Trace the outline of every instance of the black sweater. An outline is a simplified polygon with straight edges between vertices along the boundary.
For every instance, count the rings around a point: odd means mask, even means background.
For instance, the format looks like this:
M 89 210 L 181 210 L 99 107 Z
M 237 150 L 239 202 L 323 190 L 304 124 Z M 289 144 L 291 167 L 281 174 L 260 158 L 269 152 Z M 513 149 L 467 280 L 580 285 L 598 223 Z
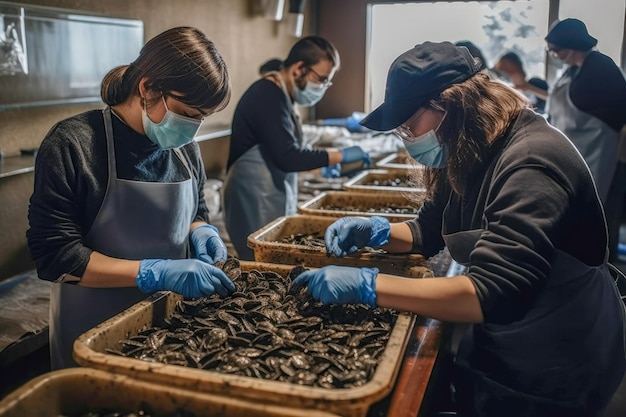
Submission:
M 407 222 L 414 235 L 414 250 L 431 257 L 444 247 L 442 236 L 442 215 L 446 204 L 450 201 L 446 223 L 449 229 L 447 233 L 483 228 L 483 233 L 470 255 L 471 265 L 467 274 L 474 283 L 486 322 L 506 322 L 520 315 L 520 306 L 529 307 L 551 272 L 551 262 L 556 250 L 564 251 L 588 265 L 599 265 L 604 261 L 607 245 L 607 232 L 601 205 L 598 198 L 588 169 L 571 142 L 539 116 L 526 110 L 520 116 L 509 133 L 493 143 L 493 155 L 477 167 L 472 176 L 467 179 L 467 191 L 463 197 L 452 193 L 449 187 L 437 191 L 434 199 L 423 206 L 416 219 Z M 488 182 L 488 195 L 479 196 L 479 190 L 492 158 L 497 158 L 495 168 Z
M 106 138 L 102 111 L 94 110 L 74 116 L 60 122 L 51 129 L 41 144 L 36 159 L 34 192 L 31 197 L 28 215 L 30 227 L 27 232 L 28 245 L 40 278 L 53 281 L 65 272 L 77 276 L 83 276 L 92 250 L 81 243 L 95 219 L 104 198 L 108 178 Z M 146 182 L 179 182 L 189 179 L 187 171 L 172 150 L 162 150 L 147 137 L 136 132 L 113 115 L 112 119 L 117 172 L 118 178 Z M 198 205 L 195 221 L 208 221 L 208 212 L 203 193 L 205 175 L 198 144 L 194 141 L 180 149 L 186 158 L 198 185 Z
M 241 98 L 236 108 L 233 119 L 228 164 L 228 169 L 241 156 L 248 150 L 256 145 L 260 145 L 260 150 L 267 163 L 285 172 L 294 172 L 310 170 L 328 165 L 328 153 L 324 150 L 314 150 L 303 148 L 298 144 L 299 128 L 294 122 L 291 109 L 292 105 L 280 87 L 266 79 L 260 79 L 251 85 Z

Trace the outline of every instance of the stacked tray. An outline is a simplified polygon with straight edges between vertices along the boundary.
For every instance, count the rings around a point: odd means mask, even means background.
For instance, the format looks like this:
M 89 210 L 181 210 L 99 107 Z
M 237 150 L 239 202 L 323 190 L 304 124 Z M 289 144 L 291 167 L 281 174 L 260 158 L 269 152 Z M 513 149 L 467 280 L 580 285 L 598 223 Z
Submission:
M 417 168 L 389 168 L 387 169 L 378 169 L 366 170 L 355 176 L 343 184 L 343 188 L 348 191 L 359 192 L 392 193 L 422 193 L 426 190 L 422 187 L 417 187 L 409 184 L 409 174 L 415 171 Z
M 304 410 L 308 415 L 314 415 L 310 410 L 319 410 L 344 416 L 363 417 L 373 403 L 385 397 L 393 388 L 415 316 L 405 313 L 397 314 L 373 374 L 367 382 L 359 386 L 347 388 L 325 388 L 239 375 L 119 356 L 108 352 L 119 349 L 120 341 L 129 339 L 148 328 L 172 321 L 182 300 L 179 295 L 169 292 L 160 292 L 135 305 L 79 337 L 74 345 L 74 357 L 80 365 L 131 377 L 135 380 L 142 381 L 170 388 L 175 387 L 189 392 L 206 394 L 254 403 L 263 408 L 281 406 L 290 409 Z M 254 262 L 241 262 L 241 271 L 270 271 L 285 277 L 294 268 L 290 265 L 276 265 Z M 253 411 L 247 415 L 265 415 Z M 218 316 L 223 309 L 218 307 Z M 224 306 L 229 302 L 225 299 Z
M 261 262 L 294 265 L 302 264 L 308 267 L 321 267 L 327 265 L 338 265 L 362 267 L 377 267 L 381 272 L 406 277 L 417 278 L 432 277 L 432 271 L 424 266 L 426 261 L 422 255 L 414 254 L 392 254 L 374 251 L 359 251 L 343 258 L 327 257 L 324 245 L 319 242 L 328 226 L 338 219 L 328 216 L 295 215 L 280 217 L 249 236 L 247 242 L 249 247 L 253 249 L 255 260 Z M 300 237 L 309 240 L 317 245 L 290 243 Z
M 230 397 L 199 393 L 171 387 L 170 385 L 156 384 L 98 370 L 85 368 L 74 368 L 48 373 L 38 377 L 27 383 L 0 401 L 0 417 L 24 417 L 28 416 L 47 417 L 87 415 L 94 416 L 116 412 L 137 415 L 141 411 L 162 417 L 171 416 L 199 417 L 203 416 L 242 417 L 254 416 L 261 417 L 314 417 L 337 417 L 336 415 L 320 411 L 299 409 L 248 401 Z
M 340 192 L 329 191 L 320 194 L 312 199 L 298 205 L 298 212 L 302 214 L 322 216 L 340 217 L 351 216 L 379 216 L 387 218 L 391 222 L 400 222 L 415 218 L 421 204 L 419 200 L 423 198 L 423 193 L 413 193 L 415 199 L 409 200 L 406 196 L 399 193 L 373 193 L 344 191 Z
M 406 151 L 403 152 L 395 152 L 388 155 L 377 162 L 376 166 L 383 169 L 395 168 L 404 169 L 410 168 L 416 165 L 411 164 L 408 158 L 411 158 Z

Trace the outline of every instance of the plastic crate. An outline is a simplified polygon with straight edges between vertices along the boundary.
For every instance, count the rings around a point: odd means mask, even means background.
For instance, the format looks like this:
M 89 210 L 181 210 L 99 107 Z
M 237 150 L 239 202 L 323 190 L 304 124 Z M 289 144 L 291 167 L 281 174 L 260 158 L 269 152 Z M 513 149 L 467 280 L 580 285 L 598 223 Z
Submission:
M 279 416 L 284 417 L 337 417 L 336 415 L 321 411 L 297 409 L 242 400 L 230 397 L 199 393 L 164 385 L 151 383 L 94 369 L 82 368 L 73 368 L 44 374 L 27 383 L 0 401 L 0 417 L 24 417 L 28 416 L 47 417 L 56 417 L 60 415 L 85 415 L 89 412 L 101 412 L 105 410 L 129 413 L 143 411 L 159 416 L 172 416 L 178 413 L 197 416 L 244 417 L 252 416 L 263 417 Z
M 379 216 L 387 218 L 391 222 L 400 222 L 415 218 L 417 209 L 422 205 L 418 202 L 409 200 L 407 197 L 398 193 L 367 193 L 343 191 L 329 191 L 323 193 L 308 201 L 298 205 L 298 212 L 302 214 L 328 216 L 333 217 L 356 216 Z M 411 209 L 406 213 L 402 213 L 386 210 L 394 207 L 406 207 Z M 424 195 L 415 193 L 415 199 L 420 199 Z
M 425 188 L 421 187 L 399 186 L 395 186 L 375 185 L 374 182 L 379 181 L 377 182 L 399 179 L 404 181 L 408 180 L 410 172 L 415 171 L 416 168 L 390 168 L 386 169 L 378 169 L 366 170 L 355 176 L 343 184 L 343 188 L 348 191 L 359 192 L 394 193 L 425 193 Z
M 328 216 L 294 215 L 280 217 L 249 236 L 247 242 L 248 246 L 253 249 L 255 260 L 261 262 L 295 265 L 300 264 L 310 267 L 321 267 L 327 265 L 338 265 L 362 267 L 376 267 L 382 272 L 406 277 L 417 278 L 432 277 L 432 271 L 425 266 L 427 260 L 420 254 L 396 254 L 365 252 L 357 252 L 342 258 L 328 257 L 324 248 L 307 246 L 281 242 L 282 239 L 292 235 L 305 234 L 318 234 L 323 235 L 327 227 L 338 219 Z
M 99 369 L 121 375 L 127 375 L 135 379 L 170 387 L 176 387 L 197 393 L 205 393 L 253 402 L 259 405 L 275 405 L 312 412 L 308 410 L 319 410 L 349 417 L 364 417 L 371 405 L 390 393 L 394 385 L 415 318 L 412 314 L 404 313 L 399 314 L 371 381 L 359 387 L 342 389 L 330 389 L 228 374 L 212 371 L 145 361 L 113 355 L 106 352 L 106 348 L 116 348 L 120 340 L 127 339 L 147 327 L 151 327 L 172 316 L 177 302 L 182 299 L 178 294 L 160 291 L 80 336 L 74 343 L 74 358 L 80 365 Z M 242 270 L 274 271 L 284 276 L 294 267 L 289 265 L 276 265 L 254 262 L 241 262 Z M 247 415 L 264 415 L 252 413 Z

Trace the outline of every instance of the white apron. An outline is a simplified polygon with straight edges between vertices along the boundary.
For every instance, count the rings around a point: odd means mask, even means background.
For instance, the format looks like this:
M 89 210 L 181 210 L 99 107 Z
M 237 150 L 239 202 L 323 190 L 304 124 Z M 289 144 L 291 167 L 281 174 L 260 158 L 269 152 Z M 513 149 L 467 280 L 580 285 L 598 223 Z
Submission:
M 178 259 L 187 257 L 189 228 L 197 210 L 198 199 L 197 186 L 186 160 L 177 148 L 173 150 L 189 173 L 189 179 L 178 183 L 141 182 L 117 178 L 111 111 L 108 106 L 103 112 L 106 133 L 108 164 L 108 181 L 106 194 L 92 227 L 84 238 L 84 244 L 95 251 L 111 257 L 134 260 L 150 258 L 163 258 Z M 51 366 L 53 370 L 77 366 L 72 357 L 73 343 L 78 336 L 143 299 L 147 296 L 136 287 L 120 288 L 92 288 L 66 283 L 56 283 L 52 285 L 50 305 L 50 336 Z

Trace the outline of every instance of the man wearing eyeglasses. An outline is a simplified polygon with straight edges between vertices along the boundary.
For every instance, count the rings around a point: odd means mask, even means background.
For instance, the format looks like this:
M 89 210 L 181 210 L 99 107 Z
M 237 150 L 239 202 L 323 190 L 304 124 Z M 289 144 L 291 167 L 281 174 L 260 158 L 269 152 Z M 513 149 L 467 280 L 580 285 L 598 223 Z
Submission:
M 623 73 L 611 58 L 593 49 L 597 44 L 597 40 L 589 34 L 585 25 L 581 20 L 569 18 L 555 23 L 546 37 L 547 48 L 551 56 L 564 62 L 569 66 L 550 91 L 547 104 L 550 123 L 559 129 L 573 142 L 584 158 L 592 173 L 601 199 L 606 203 L 611 183 L 617 164 L 617 154 L 620 131 L 626 123 L 626 81 Z
M 283 62 L 280 70 L 269 72 L 262 78 L 253 83 L 240 99 L 233 118 L 229 157 L 227 167 L 228 173 L 224 188 L 224 210 L 226 227 L 239 259 L 253 260 L 253 252 L 247 245 L 247 236 L 279 216 L 295 214 L 297 202 L 297 172 L 321 168 L 321 174 L 326 177 L 340 176 L 340 165 L 360 161 L 366 166 L 370 164 L 369 155 L 356 145 L 342 149 L 308 149 L 302 146 L 302 134 L 299 117 L 293 104 L 309 107 L 320 101 L 332 83 L 332 78 L 340 66 L 339 52 L 328 40 L 317 36 L 308 36 L 296 42 Z

